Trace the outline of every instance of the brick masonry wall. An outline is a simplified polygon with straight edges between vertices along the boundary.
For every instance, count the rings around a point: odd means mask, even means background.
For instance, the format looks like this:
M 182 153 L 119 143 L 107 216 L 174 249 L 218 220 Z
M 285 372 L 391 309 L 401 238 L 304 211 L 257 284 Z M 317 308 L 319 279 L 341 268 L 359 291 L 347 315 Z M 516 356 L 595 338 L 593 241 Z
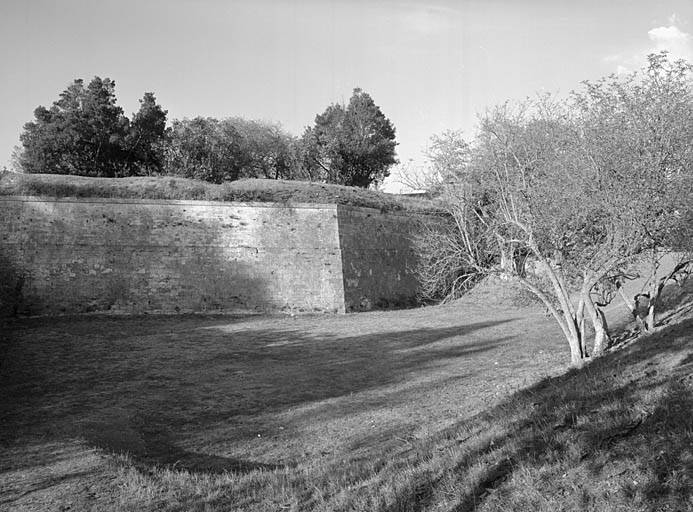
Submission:
M 0 314 L 55 314 L 99 311 L 121 313 L 225 312 L 255 310 L 344 311 L 343 289 L 336 206 L 302 205 L 293 206 L 187 201 L 158 201 L 98 199 L 57 199 L 5 197 L 0 199 Z
M 135 314 L 146 313 L 229 312 L 253 310 L 343 312 L 370 309 L 411 303 L 416 293 L 416 281 L 408 270 L 415 261 L 408 240 L 414 221 L 412 216 L 381 213 L 377 210 L 329 205 L 294 205 L 189 201 L 0 197 L 0 316 L 100 312 Z

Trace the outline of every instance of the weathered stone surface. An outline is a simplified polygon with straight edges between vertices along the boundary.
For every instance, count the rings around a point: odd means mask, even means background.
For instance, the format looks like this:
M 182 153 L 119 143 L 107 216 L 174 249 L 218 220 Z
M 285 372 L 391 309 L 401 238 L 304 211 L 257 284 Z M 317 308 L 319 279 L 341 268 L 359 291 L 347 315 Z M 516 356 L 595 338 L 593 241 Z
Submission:
M 410 237 L 415 229 L 416 217 L 404 214 L 382 213 L 375 209 L 346 207 L 340 206 L 338 209 L 339 233 L 344 281 L 345 311 L 355 311 L 394 306 L 399 307 L 411 303 L 416 296 L 417 282 L 412 272 L 416 262 L 410 241 Z
M 406 269 L 413 262 L 408 240 L 412 220 L 405 215 L 383 214 L 376 210 L 328 205 L 293 205 L 258 203 L 232 203 L 193 201 L 1 197 L 0 202 L 0 314 L 51 314 L 96 312 L 131 313 L 221 312 L 271 310 L 343 312 L 399 304 L 414 297 L 416 282 Z

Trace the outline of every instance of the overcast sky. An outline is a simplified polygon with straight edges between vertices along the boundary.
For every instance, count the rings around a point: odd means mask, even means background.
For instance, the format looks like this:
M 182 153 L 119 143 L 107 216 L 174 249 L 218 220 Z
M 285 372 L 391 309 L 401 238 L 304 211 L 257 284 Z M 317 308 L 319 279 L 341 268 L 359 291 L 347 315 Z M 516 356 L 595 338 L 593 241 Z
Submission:
M 171 119 L 198 116 L 239 116 L 280 122 L 287 130 L 299 136 L 331 102 L 347 102 L 354 87 L 360 87 L 370 94 L 396 127 L 399 160 L 420 162 L 430 136 L 448 129 L 460 129 L 472 136 L 477 116 L 485 107 L 508 100 L 519 100 L 540 90 L 564 93 L 578 87 L 580 81 L 640 67 L 647 53 L 664 48 L 693 62 L 693 0 L 461 0 L 455 1 L 335 0 L 0 0 L 0 96 L 3 102 L 0 120 L 0 166 L 7 164 L 22 128 L 38 105 L 49 106 L 74 78 L 110 77 L 115 80 L 119 103 L 130 117 L 145 91 L 153 91 Z

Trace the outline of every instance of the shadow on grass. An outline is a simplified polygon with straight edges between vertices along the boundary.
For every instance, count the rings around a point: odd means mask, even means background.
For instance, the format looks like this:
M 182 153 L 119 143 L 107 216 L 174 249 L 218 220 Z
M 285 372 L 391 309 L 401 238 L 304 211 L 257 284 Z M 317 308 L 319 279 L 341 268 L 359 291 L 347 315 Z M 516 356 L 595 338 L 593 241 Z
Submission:
M 0 368 L 0 407 L 5 415 L 0 423 L 0 436 L 8 444 L 31 438 L 54 439 L 85 438 L 94 446 L 111 451 L 130 453 L 138 463 L 183 468 L 193 472 L 246 471 L 279 467 L 181 449 L 186 433 L 202 433 L 216 426 L 237 422 L 230 434 L 237 440 L 256 437 L 257 426 L 247 419 L 300 405 L 371 390 L 405 381 L 414 372 L 422 372 L 452 360 L 492 351 L 509 338 L 463 338 L 478 331 L 500 325 L 513 320 L 479 322 L 435 329 L 414 329 L 358 335 L 314 335 L 299 330 L 245 329 L 241 318 L 228 331 L 228 321 L 205 319 L 201 330 L 199 321 L 166 328 L 171 319 L 159 320 L 108 318 L 57 322 L 48 328 L 31 330 L 32 321 L 20 322 L 5 352 L 6 357 Z
M 32 482 L 26 487 L 19 491 L 9 488 L 0 493 L 0 506 L 14 503 L 21 498 L 32 493 L 43 491 L 65 483 L 81 479 L 92 475 L 92 471 L 73 471 L 58 475 L 54 475 L 42 480 L 38 482 Z M 14 510 L 11 508 L 2 508 L 2 510 Z
M 85 425 L 82 430 L 83 436 L 90 445 L 117 454 L 127 454 L 139 470 L 146 471 L 152 466 L 187 471 L 191 473 L 218 474 L 226 472 L 245 473 L 257 470 L 274 470 L 283 466 L 261 463 L 233 458 L 184 450 L 175 444 L 170 435 L 164 428 L 157 428 L 153 425 L 135 421 L 124 424 L 117 421 L 100 421 Z
M 433 507 L 448 488 L 462 488 L 450 510 L 465 512 L 476 510 L 552 510 L 558 502 L 567 510 L 690 510 L 693 505 L 693 362 L 693 318 L 665 328 L 629 347 L 596 360 L 586 367 L 540 383 L 516 394 L 512 398 L 471 421 L 457 426 L 418 456 L 424 465 L 462 429 L 475 429 L 472 444 L 461 450 L 455 467 L 447 467 L 434 478 L 432 473 L 409 485 L 393 510 L 406 502 L 411 510 L 425 510 Z M 541 490 L 533 496 L 532 484 Z
M 670 284 L 665 287 L 662 293 L 662 297 L 658 315 L 661 324 L 667 325 L 672 317 L 690 312 L 693 307 L 693 278 L 690 278 L 683 282 L 678 284 Z

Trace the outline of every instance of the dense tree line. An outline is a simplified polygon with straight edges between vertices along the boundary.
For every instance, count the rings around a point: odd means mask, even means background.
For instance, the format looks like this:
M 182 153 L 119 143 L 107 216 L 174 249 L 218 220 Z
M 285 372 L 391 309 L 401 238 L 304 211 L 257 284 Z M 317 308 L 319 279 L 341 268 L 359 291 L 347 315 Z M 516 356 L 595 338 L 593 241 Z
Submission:
M 300 158 L 300 147 L 296 138 L 283 131 L 280 126 L 263 122 L 234 118 L 220 120 L 213 118 L 198 117 L 193 119 L 174 120 L 164 149 L 163 162 L 166 173 L 218 183 L 246 178 L 299 179 L 303 177 Z
M 278 124 L 235 117 L 222 119 L 200 117 L 173 121 L 167 129 L 167 111 L 157 104 L 153 93 L 145 93 L 138 112 L 128 119 L 116 102 L 115 81 L 95 77 L 86 87 L 81 79 L 75 80 L 50 108 L 38 107 L 34 112 L 34 121 L 27 123 L 20 138 L 22 145 L 17 157 L 20 170 L 29 173 L 52 173 L 104 177 L 148 175 L 177 175 L 219 183 L 248 177 L 259 178 L 315 180 L 364 187 L 382 181 L 395 161 L 395 128 L 367 93 L 356 88 L 348 105 L 330 105 L 323 114 L 316 115 L 315 127 L 309 127 L 301 138 L 290 135 Z
M 20 138 L 24 149 L 19 155 L 19 164 L 24 172 L 39 173 L 77 174 L 89 176 L 112 177 L 159 172 L 161 167 L 157 152 L 158 146 L 165 137 L 166 112 L 156 102 L 153 94 L 146 93 L 140 103 L 140 109 L 130 121 L 124 114 L 122 108 L 116 105 L 115 84 L 112 80 L 96 77 L 85 88 L 83 80 L 75 80 L 60 96 L 50 109 L 40 106 L 34 111 L 35 121 L 26 124 Z
M 649 262 L 646 316 L 643 320 L 644 328 L 655 328 L 659 296 L 665 283 L 687 277 L 693 269 L 693 122 L 693 67 L 684 61 L 670 62 L 665 54 L 650 55 L 648 67 L 627 76 L 613 76 L 591 83 L 564 101 L 546 95 L 517 105 L 504 104 L 488 111 L 481 119 L 478 135 L 469 143 L 451 133 L 436 139 L 432 155 L 437 180 L 435 186 L 451 220 L 446 229 L 424 229 L 417 243 L 422 258 L 419 274 L 429 296 L 454 294 L 483 275 L 512 277 L 542 301 L 561 328 L 570 347 L 572 362 L 576 364 L 588 356 L 586 321 L 593 326 L 592 352 L 599 355 L 610 341 L 604 308 L 620 294 L 635 314 L 634 302 L 622 294 L 622 284 L 631 277 L 633 269 Z M 662 274 L 662 257 L 676 257 L 675 265 Z

